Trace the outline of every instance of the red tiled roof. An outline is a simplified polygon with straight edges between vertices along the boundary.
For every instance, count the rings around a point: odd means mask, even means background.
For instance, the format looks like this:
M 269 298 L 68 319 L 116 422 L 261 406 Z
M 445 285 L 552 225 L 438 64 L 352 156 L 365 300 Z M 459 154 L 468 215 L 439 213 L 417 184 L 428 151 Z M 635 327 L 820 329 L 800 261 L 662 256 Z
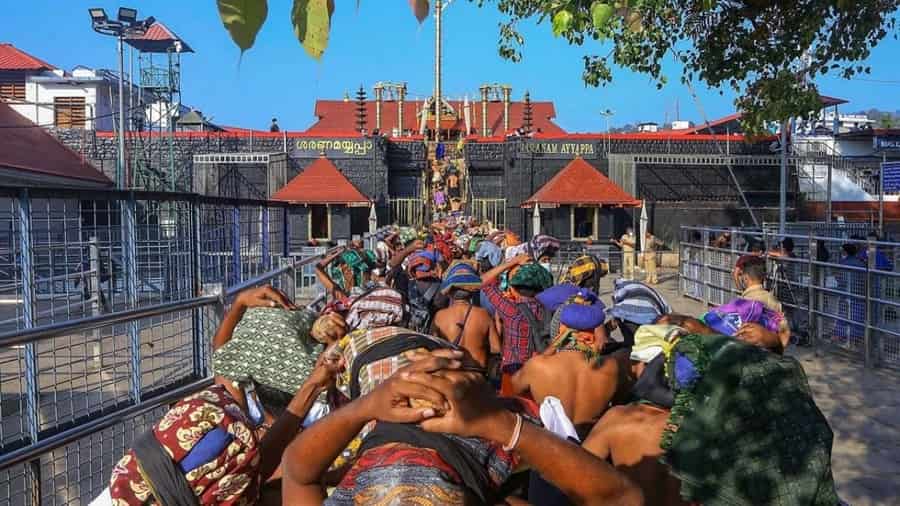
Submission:
M 532 196 L 523 203 L 523 207 L 530 207 L 534 204 L 595 205 L 627 207 L 639 207 L 643 203 L 629 194 L 597 170 L 584 159 L 577 157 L 545 184 Z
M 0 43 L 0 70 L 7 71 L 32 71 L 51 70 L 55 67 L 17 48 L 9 43 Z
M 17 113 L 7 104 L 0 100 L 0 124 L 5 128 L 0 128 L 0 167 L 4 167 L 56 177 L 81 180 L 102 185 L 112 185 L 111 181 L 98 170 L 83 160 L 81 156 L 69 149 L 44 130 Z
M 336 204 L 369 203 L 370 199 L 361 193 L 339 170 L 330 160 L 321 156 L 272 196 L 272 200 L 309 204 Z
M 333 131 L 354 131 L 356 127 L 356 102 L 339 100 L 317 100 L 314 114 L 320 119 L 306 131 L 326 135 Z M 532 102 L 532 121 L 534 130 L 540 129 L 543 134 L 566 134 L 564 130 L 553 122 L 556 115 L 553 102 Z M 419 129 L 419 118 L 416 113 L 426 106 L 424 101 L 412 101 L 406 100 L 403 109 L 404 122 L 403 129 L 417 133 Z M 390 135 L 397 126 L 399 102 L 391 100 L 382 102 L 382 132 Z M 503 134 L 503 102 L 488 102 L 488 127 L 496 135 Z M 458 117 L 451 121 L 442 121 L 442 128 L 465 131 L 464 100 L 449 100 L 447 101 L 456 112 Z M 524 110 L 524 102 L 510 102 L 510 132 L 522 126 Z M 480 101 L 470 101 L 471 119 L 471 127 L 481 134 L 482 105 Z M 368 100 L 366 104 L 367 131 L 371 132 L 375 130 L 376 106 L 375 100 Z M 433 119 L 428 125 L 433 125 Z
M 182 39 L 162 23 L 157 21 L 142 35 L 130 37 L 126 38 L 126 43 L 142 51 L 157 52 L 163 52 L 174 45 L 176 41 L 180 42 L 182 46 L 181 52 L 194 52 L 192 48 Z

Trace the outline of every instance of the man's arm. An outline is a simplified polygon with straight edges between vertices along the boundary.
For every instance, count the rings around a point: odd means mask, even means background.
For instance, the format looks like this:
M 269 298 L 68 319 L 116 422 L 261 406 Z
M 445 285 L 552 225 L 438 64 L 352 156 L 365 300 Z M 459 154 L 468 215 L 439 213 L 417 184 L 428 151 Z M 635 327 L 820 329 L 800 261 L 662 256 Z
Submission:
M 425 247 L 424 241 L 416 240 L 394 254 L 389 261 L 389 266 L 392 268 L 396 267 L 402 264 L 405 259 L 414 252 Z
M 482 275 L 481 278 L 483 284 L 489 284 L 497 281 L 500 275 L 516 266 L 521 266 L 534 260 L 527 254 L 521 254 L 493 268 Z
M 320 505 L 325 497 L 322 482 L 323 475 L 341 452 L 369 421 L 375 419 L 388 422 L 405 423 L 415 423 L 436 415 L 433 408 L 422 409 L 409 407 L 409 398 L 425 400 L 436 406 L 444 406 L 445 399 L 440 393 L 429 387 L 409 382 L 404 379 L 404 372 L 427 372 L 457 369 L 462 366 L 463 352 L 443 351 L 429 354 L 400 371 L 366 395 L 333 412 L 298 435 L 288 446 L 282 458 L 283 470 L 282 496 L 284 504 L 299 505 Z
M 513 395 L 518 396 L 522 396 L 530 391 L 530 386 L 532 379 L 538 369 L 542 366 L 544 359 L 544 355 L 536 355 L 530 359 L 510 378 Z
M 501 353 L 502 349 L 502 342 L 494 318 L 489 316 L 489 349 L 491 354 L 497 354 Z
M 582 444 L 582 448 L 599 458 L 604 460 L 608 460 L 610 456 L 610 441 L 613 433 L 613 429 L 619 424 L 620 414 L 624 408 L 623 406 L 614 406 L 605 413 L 596 424 Z
M 317 278 L 326 290 L 326 292 L 337 298 L 348 296 L 334 281 L 328 274 L 326 270 L 327 266 L 331 263 L 347 249 L 345 248 L 339 248 L 333 253 L 323 258 L 315 267 L 315 273 Z
M 513 439 L 519 417 L 499 404 L 492 389 L 479 374 L 457 371 L 441 372 L 434 374 L 413 373 L 408 376 L 410 380 L 441 392 L 450 404 L 450 409 L 441 416 L 432 417 L 419 424 L 427 431 L 479 437 L 503 446 L 514 442 L 515 451 L 546 479 L 559 488 L 570 500 L 580 505 L 601 505 L 638 506 L 643 504 L 643 498 L 639 488 L 609 464 L 592 455 L 580 447 L 542 428 L 528 422 L 522 421 L 518 440 Z
M 294 395 L 283 414 L 277 418 L 260 442 L 260 475 L 263 482 L 269 479 L 281 464 L 282 456 L 289 443 L 293 440 L 317 397 L 326 390 L 333 380 L 335 374 L 339 373 L 339 365 L 332 363 L 327 363 L 321 358 L 319 364 L 307 380 Z

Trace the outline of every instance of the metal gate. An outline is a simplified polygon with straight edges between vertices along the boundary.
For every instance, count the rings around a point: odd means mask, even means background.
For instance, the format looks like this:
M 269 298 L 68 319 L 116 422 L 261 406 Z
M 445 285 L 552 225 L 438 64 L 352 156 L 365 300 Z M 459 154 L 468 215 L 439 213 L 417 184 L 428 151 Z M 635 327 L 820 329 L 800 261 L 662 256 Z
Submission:
M 490 221 L 496 228 L 504 228 L 506 225 L 506 199 L 490 198 L 473 198 L 471 202 L 471 212 L 469 213 L 480 221 Z
M 390 198 L 391 218 L 391 223 L 401 226 L 408 226 L 419 227 L 423 225 L 424 213 L 424 203 L 422 199 L 418 198 Z

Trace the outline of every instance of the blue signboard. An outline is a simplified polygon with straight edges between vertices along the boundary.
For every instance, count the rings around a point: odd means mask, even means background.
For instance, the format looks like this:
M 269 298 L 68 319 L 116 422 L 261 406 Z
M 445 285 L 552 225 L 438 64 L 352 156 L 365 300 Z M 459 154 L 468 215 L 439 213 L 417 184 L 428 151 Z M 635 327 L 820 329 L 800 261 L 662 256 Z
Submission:
M 900 192 L 900 162 L 887 162 L 882 164 L 883 184 L 883 191 L 886 193 L 891 193 Z

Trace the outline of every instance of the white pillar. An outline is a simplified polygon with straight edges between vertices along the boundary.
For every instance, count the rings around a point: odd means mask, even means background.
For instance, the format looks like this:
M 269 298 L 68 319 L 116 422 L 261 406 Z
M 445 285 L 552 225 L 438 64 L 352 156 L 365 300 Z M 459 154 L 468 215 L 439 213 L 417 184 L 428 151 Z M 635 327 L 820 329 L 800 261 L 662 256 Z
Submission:
M 540 206 L 538 203 L 534 203 L 533 208 L 532 217 L 532 221 L 533 237 L 539 235 L 541 232 L 541 221 Z

